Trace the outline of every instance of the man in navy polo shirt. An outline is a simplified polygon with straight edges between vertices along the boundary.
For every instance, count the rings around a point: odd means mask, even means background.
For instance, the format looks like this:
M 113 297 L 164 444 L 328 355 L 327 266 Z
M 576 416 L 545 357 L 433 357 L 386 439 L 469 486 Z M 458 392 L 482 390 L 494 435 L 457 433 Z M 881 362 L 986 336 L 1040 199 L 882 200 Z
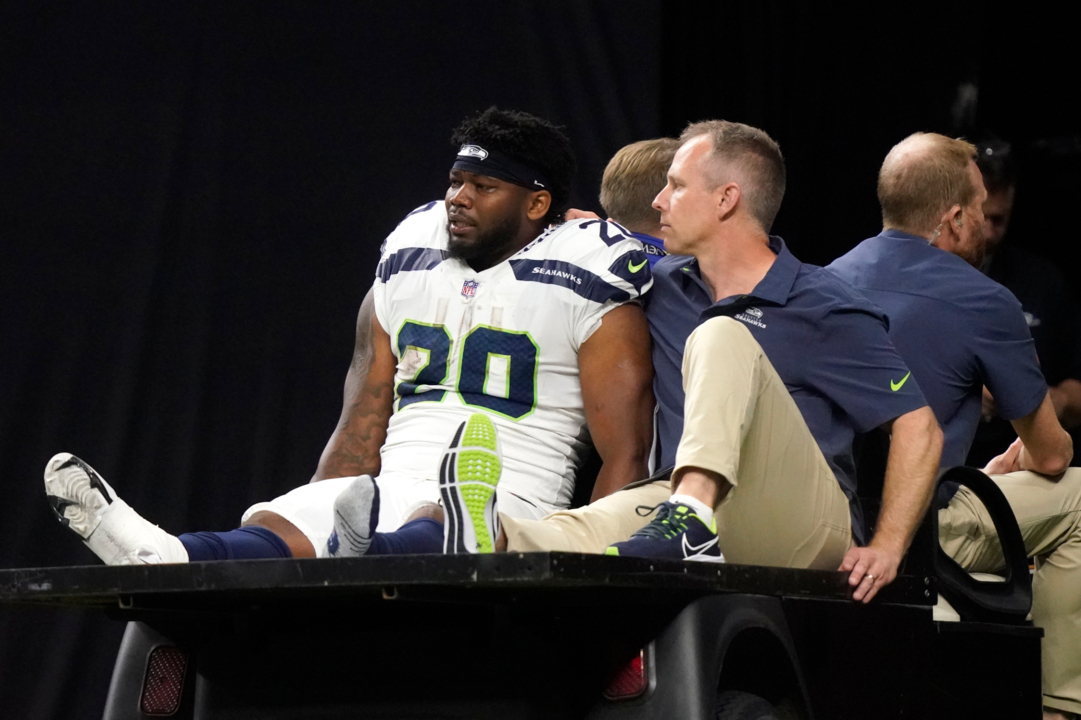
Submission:
M 873 305 L 820 268 L 802 265 L 769 230 L 784 192 L 784 163 L 777 145 L 762 131 L 736 123 L 713 121 L 688 126 L 668 176 L 668 184 L 656 200 L 667 250 L 692 257 L 667 257 L 657 263 L 647 309 L 653 339 L 661 466 L 675 465 L 671 485 L 661 480 L 621 491 L 584 508 L 554 514 L 541 521 L 514 521 L 504 526 L 510 550 L 553 549 L 595 552 L 615 541 L 609 553 L 704 559 L 718 556 L 717 544 L 731 562 L 849 570 L 856 600 L 868 601 L 893 578 L 917 524 L 928 505 L 941 445 L 941 433 L 915 381 L 887 337 L 885 318 Z M 854 487 L 853 435 L 881 426 L 892 428 L 893 440 L 878 530 L 867 545 Z M 660 504 L 657 515 L 646 527 L 637 506 Z
M 934 134 L 916 133 L 892 148 L 879 174 L 878 192 L 885 228 L 828 267 L 888 312 L 891 338 L 912 370 L 945 431 L 942 468 L 963 464 L 980 420 L 982 388 L 987 385 L 1002 416 L 1010 419 L 1020 439 L 984 469 L 992 476 L 1014 509 L 1029 554 L 1040 559 L 1034 579 L 1033 621 L 1046 630 L 1042 649 L 1045 718 L 1067 718 L 1081 711 L 1081 469 L 1066 469 L 1072 457 L 1072 439 L 1059 425 L 1021 306 L 1010 292 L 978 271 L 985 249 L 982 205 L 987 197 L 971 144 Z M 940 497 L 939 528 L 943 548 L 967 570 L 989 572 L 1001 571 L 1004 562 L 993 523 L 980 502 L 966 489 L 946 488 Z

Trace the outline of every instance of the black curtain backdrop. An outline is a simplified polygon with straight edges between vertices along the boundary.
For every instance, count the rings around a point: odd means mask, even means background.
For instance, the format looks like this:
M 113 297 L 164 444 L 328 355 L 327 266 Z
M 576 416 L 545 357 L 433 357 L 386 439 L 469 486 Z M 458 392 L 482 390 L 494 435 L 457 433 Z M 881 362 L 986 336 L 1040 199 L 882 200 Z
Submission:
M 932 4 L 885 4 L 856 8 L 851 3 L 707 2 L 665 2 L 664 46 L 662 51 L 661 128 L 667 134 L 676 134 L 689 121 L 717 117 L 749 123 L 765 129 L 780 143 L 788 168 L 788 190 L 774 229 L 803 261 L 824 265 L 882 229 L 876 194 L 877 170 L 890 147 L 914 131 L 931 131 L 978 140 L 991 131 L 1014 143 L 1020 163 L 1018 198 L 1010 238 L 1062 262 L 1064 269 L 1075 267 L 1065 211 L 1077 193 L 1076 175 L 1081 154 L 1081 58 L 1064 3 L 1053 3 L 1028 13 L 1016 8 L 1001 12 L 975 0 L 954 0 Z M 958 101 L 966 84 L 972 91 L 967 105 Z
M 442 195 L 453 152 L 448 132 L 465 115 L 494 104 L 537 112 L 567 126 L 580 160 L 575 204 L 595 210 L 600 172 L 613 152 L 627 142 L 679 131 L 689 121 L 719 116 L 759 125 L 778 138 L 789 162 L 789 190 L 776 227 L 805 261 L 825 264 L 880 227 L 873 183 L 888 147 L 915 129 L 957 132 L 988 125 L 1016 142 L 1025 156 L 1015 229 L 1052 257 L 1069 257 L 1066 221 L 1079 149 L 1077 61 L 1065 22 L 1046 11 L 1038 18 L 993 18 L 976 2 L 937 3 L 933 10 L 862 8 L 858 14 L 819 4 L 637 0 L 538 2 L 189 2 L 181 3 L 112 2 L 0 4 L 0 479 L 0 567 L 92 564 L 94 557 L 58 526 L 42 495 L 41 470 L 54 452 L 72 451 L 92 463 L 129 503 L 170 531 L 232 528 L 245 507 L 307 481 L 337 419 L 357 308 L 368 286 L 382 239 L 410 209 Z M 94 612 L 0 608 L 0 717 L 99 718 L 122 628 Z M 979 88 L 972 113 L 954 112 L 960 85 Z
M 603 166 L 619 146 L 658 133 L 659 2 L 583 2 L 540 3 L 110 2 L 5 6 L 0 12 L 0 461 L 4 492 L 0 508 L 0 567 L 88 564 L 97 560 L 51 518 L 39 479 L 46 460 L 58 450 L 74 452 L 93 464 L 129 503 L 170 531 L 235 528 L 245 507 L 306 482 L 337 419 L 359 303 L 371 282 L 381 240 L 410 209 L 442 196 L 453 156 L 449 131 L 463 117 L 493 104 L 535 112 L 567 126 L 582 166 L 574 200 L 593 207 Z M 92 612 L 1 609 L 0 614 L 0 716 L 7 718 L 100 718 L 122 627 Z
M 878 167 L 891 146 L 915 130 L 951 132 L 950 110 L 959 82 L 976 75 L 982 18 L 978 3 L 945 3 L 934 18 L 905 6 L 843 9 L 828 2 L 787 5 L 780 3 L 719 3 L 706 6 L 688 2 L 685 13 L 667 15 L 662 124 L 667 132 L 675 132 L 689 118 L 723 117 L 764 128 L 781 145 L 788 169 L 788 188 L 774 228 L 801 260 L 823 266 L 881 228 L 875 185 Z M 951 34 L 954 45 L 939 50 L 943 35 L 932 29 L 936 23 L 963 23 L 964 30 Z M 690 32 L 684 53 L 667 51 Z M 692 92 L 692 88 L 712 86 L 715 93 Z M 710 48 L 715 61 L 708 63 L 701 48 Z M 672 106 L 676 97 L 689 99 L 680 106 Z M 688 22 L 696 14 L 700 22 Z

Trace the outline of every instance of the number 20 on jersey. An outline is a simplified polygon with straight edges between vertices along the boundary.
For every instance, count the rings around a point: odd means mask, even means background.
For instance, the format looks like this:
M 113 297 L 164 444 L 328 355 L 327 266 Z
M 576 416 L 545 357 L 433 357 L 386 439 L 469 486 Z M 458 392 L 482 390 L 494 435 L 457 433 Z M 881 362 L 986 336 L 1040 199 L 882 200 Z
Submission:
M 527 332 L 510 331 L 481 325 L 471 330 L 460 343 L 458 374 L 453 386 L 465 405 L 483 408 L 515 420 L 521 420 L 535 410 L 538 357 L 538 346 Z M 447 391 L 438 386 L 447 385 L 452 347 L 451 336 L 445 326 L 411 321 L 404 322 L 397 336 L 398 357 L 403 360 L 409 352 L 420 354 L 421 363 L 411 380 L 400 382 L 396 389 L 399 411 L 416 402 L 442 402 Z

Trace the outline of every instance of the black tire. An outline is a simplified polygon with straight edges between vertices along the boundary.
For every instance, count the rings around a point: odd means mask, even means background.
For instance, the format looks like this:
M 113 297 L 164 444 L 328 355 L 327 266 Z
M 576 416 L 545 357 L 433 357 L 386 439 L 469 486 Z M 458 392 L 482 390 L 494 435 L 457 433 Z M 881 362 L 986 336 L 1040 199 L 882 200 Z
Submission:
M 783 716 L 779 714 L 773 704 L 761 697 L 750 693 L 739 691 L 723 691 L 718 696 L 716 706 L 716 720 L 783 720 Z

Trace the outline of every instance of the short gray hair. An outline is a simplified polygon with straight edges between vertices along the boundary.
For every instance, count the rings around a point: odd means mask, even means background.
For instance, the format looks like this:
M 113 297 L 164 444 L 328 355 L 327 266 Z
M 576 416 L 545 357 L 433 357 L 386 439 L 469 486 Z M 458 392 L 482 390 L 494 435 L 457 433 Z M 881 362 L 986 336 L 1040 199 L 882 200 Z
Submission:
M 742 197 L 750 214 L 768 233 L 780 208 L 786 186 L 786 173 L 783 156 L 777 143 L 764 131 L 744 124 L 722 120 L 711 120 L 689 124 L 680 137 L 682 144 L 706 134 L 712 141 L 712 150 L 708 156 L 711 161 L 708 176 L 714 188 L 726 182 L 736 181 L 741 185 Z

